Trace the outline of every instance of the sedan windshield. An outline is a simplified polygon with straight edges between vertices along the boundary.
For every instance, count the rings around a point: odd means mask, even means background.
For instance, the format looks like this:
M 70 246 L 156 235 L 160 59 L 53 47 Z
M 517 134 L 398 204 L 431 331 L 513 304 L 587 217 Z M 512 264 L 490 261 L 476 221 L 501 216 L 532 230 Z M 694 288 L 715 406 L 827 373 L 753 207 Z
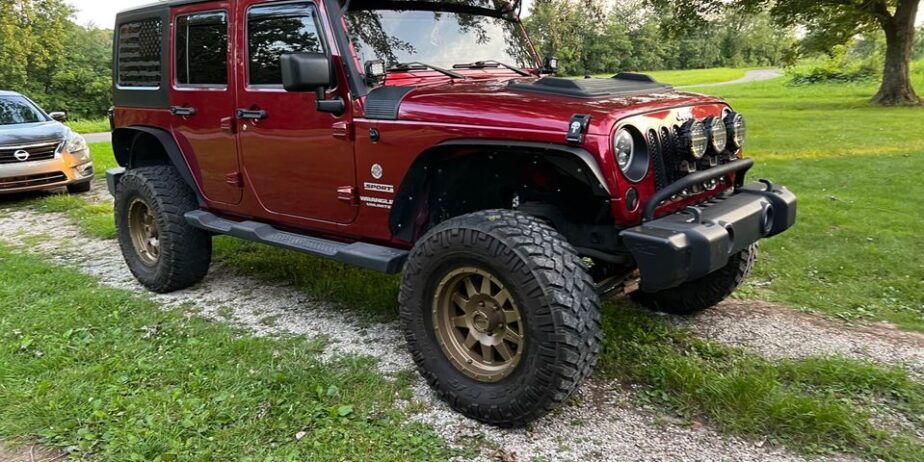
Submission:
M 28 100 L 22 97 L 15 96 L 13 97 L 0 97 L 0 125 L 8 125 L 32 123 L 43 122 L 47 120 L 44 114 Z
M 452 69 L 454 65 L 484 61 L 508 63 L 522 68 L 536 68 L 537 63 L 519 24 L 510 20 L 480 15 L 433 11 L 360 10 L 349 12 L 347 19 L 354 46 L 361 63 L 373 60 L 383 60 L 389 65 L 417 62 L 433 66 Z

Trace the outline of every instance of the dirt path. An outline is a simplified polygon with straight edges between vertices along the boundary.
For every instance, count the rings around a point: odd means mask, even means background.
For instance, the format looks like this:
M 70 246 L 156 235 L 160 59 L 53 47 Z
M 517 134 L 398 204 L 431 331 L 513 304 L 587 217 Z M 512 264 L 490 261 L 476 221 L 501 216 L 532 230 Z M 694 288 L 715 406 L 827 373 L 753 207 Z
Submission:
M 2 441 L 0 441 L 0 462 L 54 462 L 66 459 L 66 454 L 58 451 L 53 451 L 33 445 L 12 447 L 7 445 Z
M 753 70 L 745 72 L 745 76 L 739 79 L 730 81 L 705 84 L 692 85 L 679 87 L 677 87 L 682 89 L 687 88 L 692 88 L 715 87 L 740 84 L 745 83 L 769 80 L 775 79 L 783 76 L 784 74 L 781 70 L 775 69 L 762 69 L 760 70 Z
M 477 437 L 522 461 L 541 457 L 550 460 L 650 461 L 677 460 L 795 461 L 803 458 L 758 442 L 723 436 L 707 427 L 692 428 L 658 418 L 653 411 L 635 406 L 620 384 L 591 379 L 567 406 L 525 429 L 502 430 L 480 424 L 456 414 L 438 400 L 421 380 L 414 385 L 414 401 L 424 404 L 424 409 L 413 418 L 429 424 L 449 442 L 460 442 Z M 380 358 L 379 370 L 389 375 L 412 366 L 397 323 L 370 323 L 348 310 L 314 298 L 284 284 L 270 284 L 234 274 L 217 264 L 203 283 L 191 289 L 168 295 L 150 295 L 165 307 L 193 306 L 205 317 L 238 325 L 259 335 L 294 334 L 310 337 L 319 333 L 340 341 L 331 344 L 325 355 L 358 354 Z M 859 332 L 758 303 L 730 302 L 709 314 L 684 323 L 703 335 L 728 344 L 750 347 L 771 357 L 798 356 L 822 353 L 834 353 L 893 364 L 905 364 L 917 371 L 924 370 L 921 345 L 871 333 Z M 6 208 L 0 203 L 0 240 L 94 276 L 106 285 L 145 293 L 126 269 L 116 242 L 87 238 L 64 215 Z M 485 450 L 481 460 L 492 460 L 493 450 Z M 55 236 L 48 240 L 35 239 L 44 236 Z

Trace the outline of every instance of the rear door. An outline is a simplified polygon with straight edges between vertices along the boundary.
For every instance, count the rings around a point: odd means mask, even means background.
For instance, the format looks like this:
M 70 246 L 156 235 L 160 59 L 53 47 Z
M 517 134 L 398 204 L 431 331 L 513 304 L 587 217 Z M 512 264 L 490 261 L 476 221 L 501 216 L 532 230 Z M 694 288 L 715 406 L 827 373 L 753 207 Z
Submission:
M 172 127 L 180 147 L 190 160 L 191 166 L 199 172 L 205 197 L 209 200 L 233 205 L 241 202 L 242 193 L 235 121 L 235 98 L 234 73 L 230 71 L 235 50 L 229 37 L 229 24 L 233 24 L 231 3 L 227 1 L 177 8 L 172 11 L 172 73 L 171 110 L 173 114 Z
M 292 1 L 286 2 L 252 0 L 239 2 L 243 35 L 242 65 L 238 69 L 238 116 L 240 146 L 246 181 L 253 189 L 260 202 L 274 220 L 296 223 L 304 219 L 335 223 L 351 223 L 358 210 L 351 195 L 340 191 L 351 191 L 355 184 L 353 142 L 334 126 L 346 122 L 345 117 L 316 111 L 317 94 L 287 92 L 283 89 L 280 62 L 281 54 L 296 52 L 324 52 L 330 55 L 330 42 L 323 31 L 320 5 L 310 1 Z M 348 98 L 347 92 L 334 89 L 344 97 Z

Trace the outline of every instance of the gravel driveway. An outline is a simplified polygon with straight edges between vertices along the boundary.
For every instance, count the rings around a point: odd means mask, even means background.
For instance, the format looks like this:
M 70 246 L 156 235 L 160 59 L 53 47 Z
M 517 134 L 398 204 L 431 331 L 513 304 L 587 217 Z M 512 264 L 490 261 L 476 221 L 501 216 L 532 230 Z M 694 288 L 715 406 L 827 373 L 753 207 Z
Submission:
M 424 406 L 412 419 L 429 424 L 450 443 L 479 436 L 498 450 L 485 450 L 479 460 L 514 460 L 525 461 L 541 457 L 550 460 L 617 461 L 766 461 L 796 461 L 804 458 L 759 442 L 721 435 L 708 427 L 691 428 L 658 416 L 654 410 L 637 406 L 621 384 L 593 379 L 588 381 L 569 404 L 525 429 L 503 430 L 487 426 L 457 415 L 436 398 L 423 381 L 417 380 L 412 400 Z M 339 341 L 330 345 L 324 355 L 360 354 L 380 358 L 379 370 L 390 376 L 413 365 L 396 322 L 370 324 L 348 310 L 310 296 L 286 284 L 271 284 L 235 274 L 220 265 L 215 265 L 204 282 L 191 289 L 168 295 L 148 295 L 166 308 L 192 304 L 207 318 L 238 325 L 262 336 L 293 334 L 310 337 L 319 332 Z M 704 336 L 726 344 L 746 347 L 773 358 L 835 353 L 884 363 L 904 365 L 918 374 L 924 373 L 924 338 L 911 334 L 894 335 L 885 328 L 849 329 L 841 325 L 760 302 L 733 301 L 693 320 L 674 319 Z M 64 216 L 14 208 L 0 204 L 0 237 L 5 243 L 50 258 L 53 262 L 76 268 L 110 286 L 143 292 L 125 266 L 116 242 L 87 237 Z M 98 192 L 86 197 L 93 201 L 110 200 L 101 184 Z M 35 239 L 52 235 L 55 239 Z

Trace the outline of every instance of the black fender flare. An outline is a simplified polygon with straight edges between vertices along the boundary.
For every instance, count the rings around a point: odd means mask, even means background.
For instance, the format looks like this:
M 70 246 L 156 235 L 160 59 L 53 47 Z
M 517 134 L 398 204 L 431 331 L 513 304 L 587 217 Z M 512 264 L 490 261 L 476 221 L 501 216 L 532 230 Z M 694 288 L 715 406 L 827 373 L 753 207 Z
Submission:
M 118 164 L 128 170 L 139 166 L 135 153 L 135 147 L 143 135 L 149 135 L 160 144 L 167 157 L 167 161 L 175 167 L 184 181 L 196 195 L 200 207 L 205 204 L 204 197 L 183 154 L 172 135 L 168 131 L 158 128 L 143 126 L 127 126 L 115 129 L 112 134 L 113 151 Z
M 595 195 L 610 198 L 611 193 L 602 170 L 597 161 L 591 153 L 580 147 L 551 143 L 502 140 L 467 139 L 454 139 L 437 144 L 417 156 L 398 189 L 390 216 L 389 225 L 392 235 L 403 241 L 409 242 L 413 240 L 413 225 L 417 206 L 422 199 L 419 193 L 424 187 L 430 173 L 429 165 L 438 158 L 446 149 L 457 148 L 473 148 L 502 150 L 523 150 L 552 158 L 567 159 L 583 166 L 574 173 L 590 185 Z

